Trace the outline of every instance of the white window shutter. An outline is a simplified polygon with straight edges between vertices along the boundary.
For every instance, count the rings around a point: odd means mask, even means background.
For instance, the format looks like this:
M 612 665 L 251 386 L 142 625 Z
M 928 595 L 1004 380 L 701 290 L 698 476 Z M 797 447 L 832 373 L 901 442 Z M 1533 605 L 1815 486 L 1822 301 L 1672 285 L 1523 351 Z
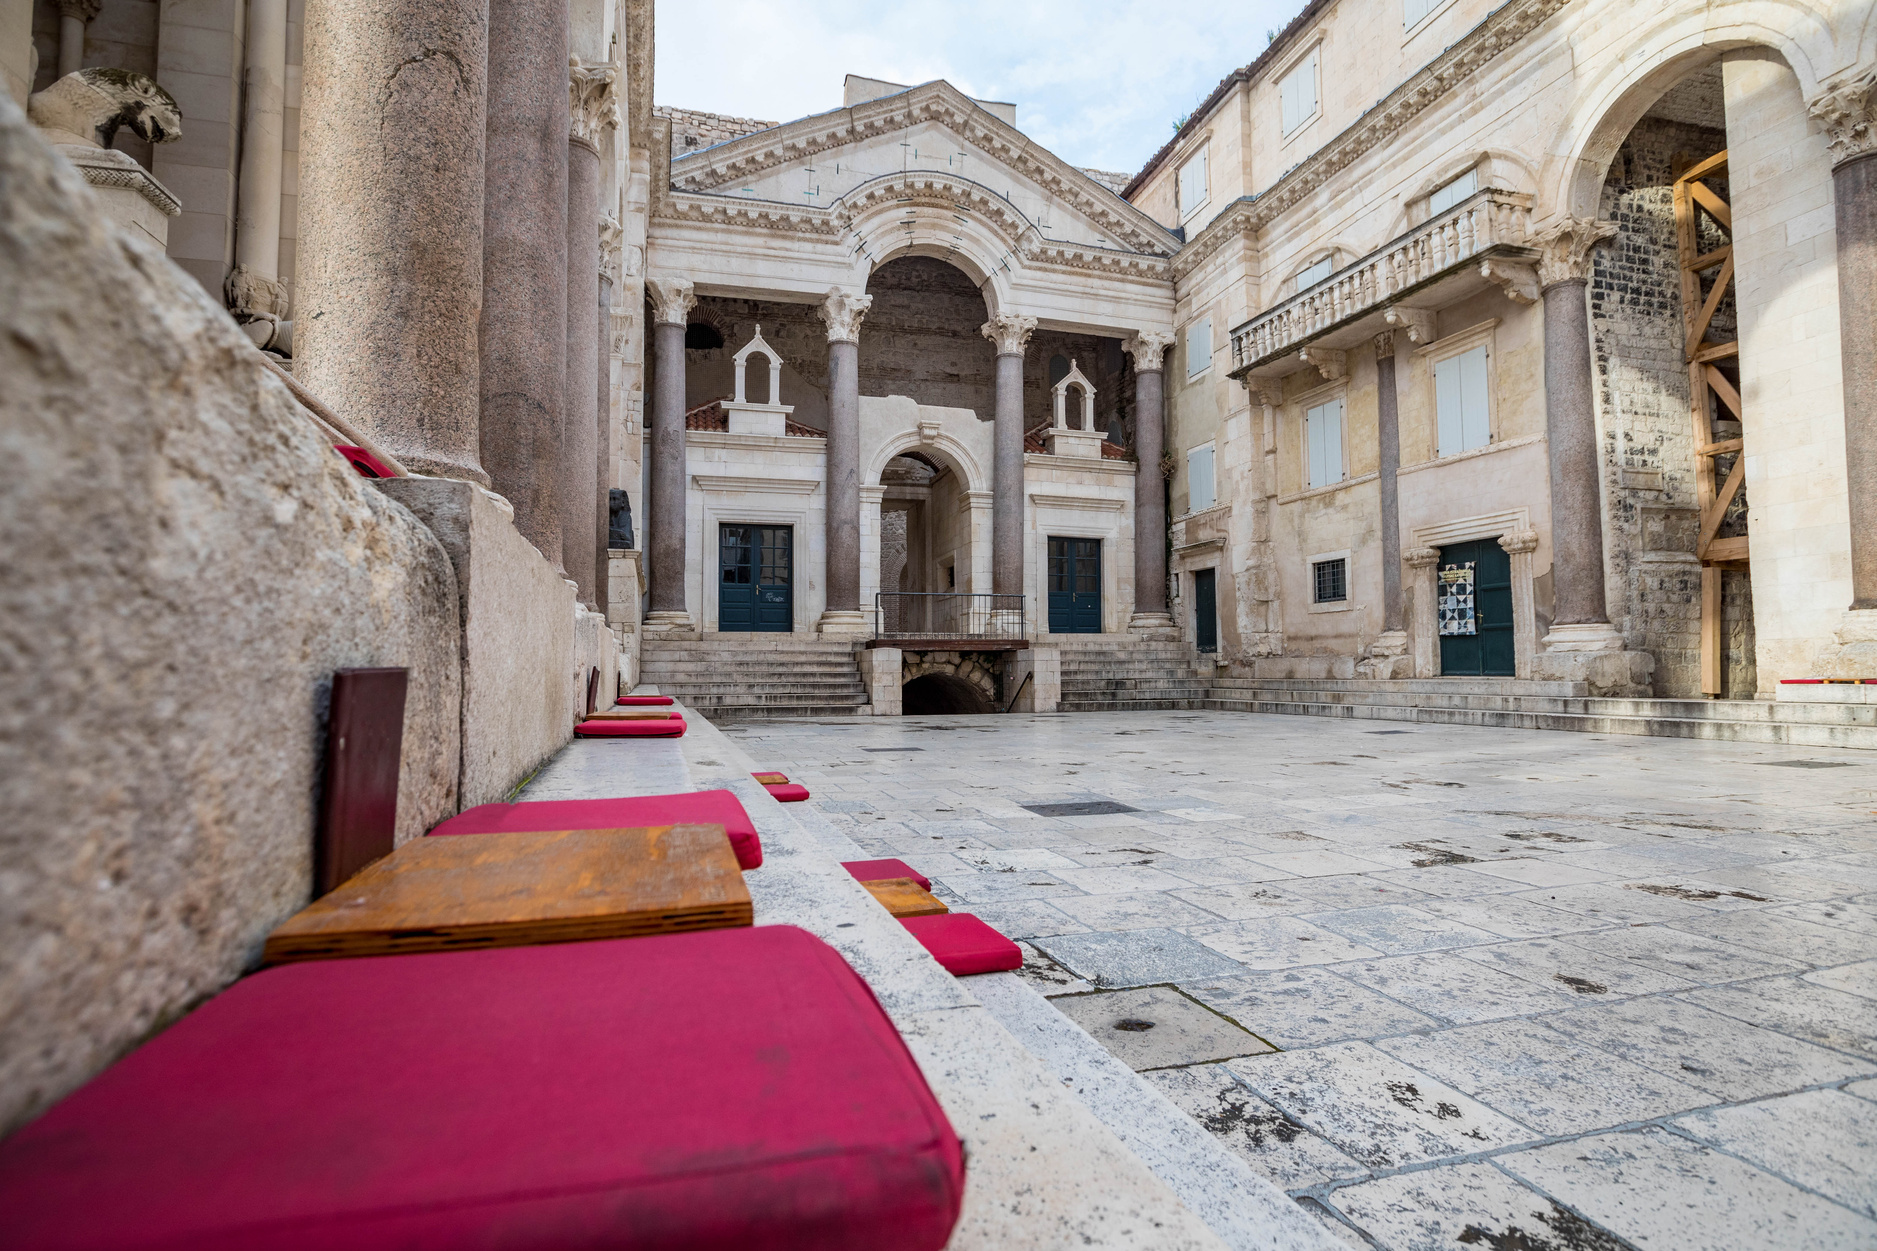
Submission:
M 1299 83 L 1299 122 L 1306 120 L 1318 110 L 1316 73 L 1317 53 L 1314 49 L 1298 71 Z
M 1434 362 L 1437 417 L 1437 454 L 1442 457 L 1453 455 L 1464 449 L 1464 415 L 1459 358 L 1450 357 Z
M 1459 356 L 1459 383 L 1464 415 L 1463 445 L 1468 449 L 1486 446 L 1490 441 L 1489 406 L 1487 374 L 1487 348 L 1482 345 Z
M 1210 366 L 1212 355 L 1210 320 L 1205 318 L 1189 326 L 1186 336 L 1186 373 L 1189 378 L 1196 376 Z
M 1329 418 L 1326 424 L 1326 438 L 1325 459 L 1328 482 L 1340 482 L 1346 477 L 1343 461 L 1344 433 L 1343 429 L 1344 409 L 1343 401 L 1339 399 L 1324 406 Z
M 1294 72 L 1280 82 L 1280 94 L 1282 106 L 1282 132 L 1288 134 L 1295 129 L 1301 119 L 1298 108 L 1297 76 Z
M 1192 449 L 1188 454 L 1189 511 L 1195 513 L 1214 506 L 1216 499 L 1216 485 L 1214 447 L 1208 446 Z

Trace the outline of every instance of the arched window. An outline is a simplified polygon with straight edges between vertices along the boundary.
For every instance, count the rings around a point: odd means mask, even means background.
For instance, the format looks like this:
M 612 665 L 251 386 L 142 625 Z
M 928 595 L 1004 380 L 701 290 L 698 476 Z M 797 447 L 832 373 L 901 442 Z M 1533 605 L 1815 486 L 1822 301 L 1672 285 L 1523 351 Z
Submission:
M 725 346 L 725 340 L 721 331 L 711 324 L 702 322 L 692 322 L 686 326 L 685 347 L 689 350 L 699 350 L 718 349 Z

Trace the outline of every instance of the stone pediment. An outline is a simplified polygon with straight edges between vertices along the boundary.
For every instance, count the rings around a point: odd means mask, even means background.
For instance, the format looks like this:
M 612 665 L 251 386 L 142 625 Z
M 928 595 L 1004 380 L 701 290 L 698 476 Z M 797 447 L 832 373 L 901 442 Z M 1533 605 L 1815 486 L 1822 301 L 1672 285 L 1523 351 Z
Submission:
M 1030 235 L 1029 248 L 1042 252 L 1088 252 L 1168 258 L 1179 248 L 1175 236 L 1108 189 L 940 80 L 891 96 L 791 122 L 673 160 L 669 215 L 682 218 L 706 217 L 811 234 L 838 231 L 873 205 L 912 197 L 965 207 L 1013 242 Z

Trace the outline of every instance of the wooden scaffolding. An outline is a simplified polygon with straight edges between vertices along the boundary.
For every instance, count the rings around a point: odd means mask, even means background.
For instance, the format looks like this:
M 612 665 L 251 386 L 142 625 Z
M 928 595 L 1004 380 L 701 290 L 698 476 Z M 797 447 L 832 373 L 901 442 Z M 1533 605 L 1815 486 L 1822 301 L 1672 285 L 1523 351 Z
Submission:
M 1696 555 L 1701 565 L 1700 660 L 1702 694 L 1715 698 L 1723 693 L 1724 645 L 1722 607 L 1723 571 L 1748 568 L 1749 542 L 1745 533 L 1723 537 L 1718 532 L 1743 486 L 1745 462 L 1742 436 L 1717 437 L 1716 420 L 1742 421 L 1742 401 L 1737 387 L 1739 351 L 1737 332 L 1725 343 L 1710 340 L 1710 326 L 1723 299 L 1733 289 L 1734 267 L 1730 205 L 1708 182 L 1726 176 L 1728 154 L 1725 150 L 1687 168 L 1673 182 L 1673 202 L 1682 284 L 1686 360 L 1689 371 L 1696 492 L 1699 515 Z M 1727 242 L 1702 252 L 1703 218 L 1719 229 Z M 1723 475 L 1722 461 L 1730 462 Z

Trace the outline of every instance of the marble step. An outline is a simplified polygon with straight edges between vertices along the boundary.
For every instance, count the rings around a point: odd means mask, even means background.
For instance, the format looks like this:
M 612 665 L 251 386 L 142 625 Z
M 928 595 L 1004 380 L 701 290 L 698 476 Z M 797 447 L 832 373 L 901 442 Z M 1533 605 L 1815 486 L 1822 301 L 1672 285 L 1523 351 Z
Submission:
M 1576 715 L 1663 717 L 1678 719 L 1877 727 L 1877 706 L 1846 704 L 1804 704 L 1764 700 L 1622 699 L 1523 694 L 1478 694 L 1456 691 L 1428 693 L 1363 690 L 1293 690 L 1275 684 L 1238 681 L 1214 682 L 1214 697 L 1223 700 L 1435 708 L 1439 707 L 1478 711 L 1514 711 Z

